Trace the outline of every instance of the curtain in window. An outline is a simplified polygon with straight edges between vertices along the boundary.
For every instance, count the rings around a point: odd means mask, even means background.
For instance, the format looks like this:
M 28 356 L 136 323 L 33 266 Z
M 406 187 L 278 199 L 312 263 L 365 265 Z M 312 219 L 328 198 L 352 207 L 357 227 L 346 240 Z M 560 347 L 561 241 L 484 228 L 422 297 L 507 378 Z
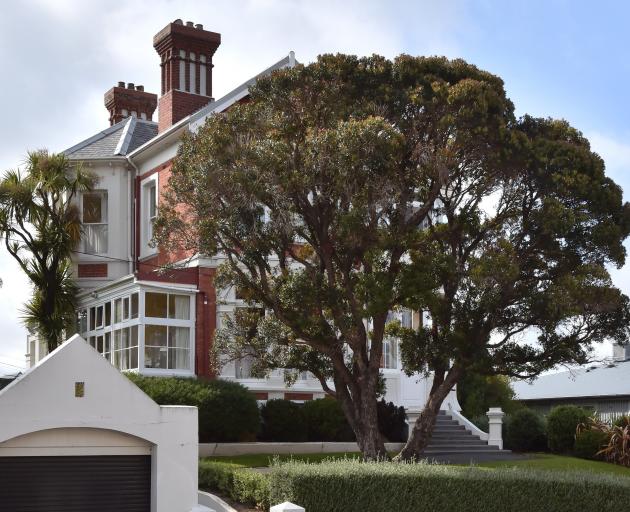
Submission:
M 190 319 L 190 297 L 187 295 L 175 295 L 171 294 L 169 297 L 169 318 L 176 319 L 186 320 Z
M 183 327 L 169 327 L 169 369 L 190 369 L 190 329 Z

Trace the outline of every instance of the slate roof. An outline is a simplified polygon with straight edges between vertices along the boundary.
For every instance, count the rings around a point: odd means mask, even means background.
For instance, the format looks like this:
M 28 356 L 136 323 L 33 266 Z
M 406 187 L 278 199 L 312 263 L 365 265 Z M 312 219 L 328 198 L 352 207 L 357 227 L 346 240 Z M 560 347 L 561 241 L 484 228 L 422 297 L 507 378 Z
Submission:
M 143 120 L 133 117 L 129 117 L 64 151 L 67 157 L 74 160 L 84 160 L 123 157 L 156 136 L 158 129 L 157 123 Z
M 608 365 L 591 366 L 584 366 L 573 370 L 545 375 L 538 378 L 531 383 L 524 381 L 513 382 L 513 388 L 516 394 L 516 400 L 539 400 L 563 398 L 598 397 L 630 396 L 630 361 L 626 360 L 612 363 Z

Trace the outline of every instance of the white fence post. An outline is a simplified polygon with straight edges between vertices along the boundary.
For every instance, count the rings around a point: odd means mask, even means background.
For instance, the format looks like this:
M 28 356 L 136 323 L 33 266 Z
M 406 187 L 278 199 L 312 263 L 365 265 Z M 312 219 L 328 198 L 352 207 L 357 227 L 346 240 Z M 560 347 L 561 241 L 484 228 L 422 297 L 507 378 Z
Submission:
M 497 446 L 501 449 L 503 449 L 502 429 L 503 418 L 504 414 L 500 407 L 490 408 L 487 413 L 488 418 L 489 422 L 489 427 L 488 444 L 491 445 Z
M 284 502 L 284 503 L 276 505 L 270 508 L 270 512 L 305 512 L 305 508 L 288 502 Z

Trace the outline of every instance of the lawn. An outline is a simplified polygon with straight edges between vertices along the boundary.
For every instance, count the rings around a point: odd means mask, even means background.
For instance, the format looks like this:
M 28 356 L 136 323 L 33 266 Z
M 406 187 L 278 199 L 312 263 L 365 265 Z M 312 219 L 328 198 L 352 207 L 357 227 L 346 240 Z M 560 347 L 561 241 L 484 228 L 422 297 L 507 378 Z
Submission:
M 531 458 L 518 461 L 500 461 L 480 463 L 478 466 L 492 468 L 503 468 L 507 467 L 524 468 L 540 470 L 559 471 L 589 471 L 595 473 L 604 473 L 630 477 L 630 468 L 628 468 L 604 462 L 587 460 L 568 456 L 563 456 L 548 454 L 533 454 Z
M 553 471 L 587 471 L 595 473 L 603 473 L 630 477 L 630 468 L 615 465 L 603 462 L 586 460 L 573 457 L 548 454 L 533 454 L 530 458 L 518 461 L 500 461 L 480 463 L 478 467 L 497 468 L 511 467 Z M 262 454 L 225 457 L 210 457 L 205 460 L 231 463 L 246 467 L 268 467 L 273 459 L 277 457 L 281 460 L 295 460 L 316 463 L 324 460 L 359 457 L 359 453 L 329 453 L 325 454 L 304 454 L 282 455 Z

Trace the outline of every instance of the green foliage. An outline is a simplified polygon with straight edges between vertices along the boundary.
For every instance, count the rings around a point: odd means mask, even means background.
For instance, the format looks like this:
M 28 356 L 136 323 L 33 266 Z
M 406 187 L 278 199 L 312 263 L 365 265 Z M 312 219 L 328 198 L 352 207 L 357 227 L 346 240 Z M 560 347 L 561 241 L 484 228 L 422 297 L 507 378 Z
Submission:
M 378 424 L 381 434 L 390 442 L 404 442 L 407 438 L 407 430 L 406 415 L 404 407 L 400 406 L 396 406 L 393 402 L 387 402 L 383 399 L 378 402 Z
M 273 399 L 267 401 L 262 407 L 261 411 L 262 423 L 262 429 L 261 438 L 266 441 L 273 441 L 278 442 L 282 441 L 295 442 L 299 442 L 306 441 L 308 436 L 307 424 L 304 412 L 301 406 L 289 400 L 279 399 Z
M 586 459 L 601 459 L 603 458 L 600 452 L 608 443 L 609 435 L 605 432 L 598 430 L 583 430 L 576 435 L 573 453 L 575 456 Z
M 267 475 L 244 468 L 238 465 L 201 459 L 198 466 L 199 480 L 199 488 L 210 492 L 218 493 L 242 504 L 255 507 L 260 510 L 269 510 L 269 481 Z
M 457 385 L 457 392 L 458 400 L 462 408 L 462 414 L 470 418 L 485 415 L 490 407 L 501 407 L 505 414 L 510 414 L 521 406 L 514 399 L 514 392 L 507 377 L 503 376 L 486 376 L 473 373 L 467 373 Z
M 547 449 L 547 439 L 544 418 L 527 408 L 523 408 L 510 415 L 508 421 L 506 421 L 506 448 L 519 452 L 544 451 Z
M 587 411 L 579 407 L 568 405 L 554 407 L 547 417 L 547 423 L 548 445 L 551 451 L 557 453 L 568 453 L 572 451 L 575 443 L 576 431 L 579 425 L 587 423 L 590 416 Z
M 353 432 L 349 425 L 338 401 L 330 398 L 326 398 L 307 402 L 303 405 L 303 410 L 308 432 L 308 441 L 354 441 L 355 437 Z
M 7 171 L 0 181 L 0 235 L 9 254 L 15 259 L 33 287 L 33 293 L 23 312 L 23 319 L 27 327 L 46 341 L 49 353 L 55 349 L 76 326 L 76 286 L 73 280 L 70 258 L 81 238 L 81 218 L 76 204 L 78 195 L 91 189 L 96 181 L 94 177 L 69 161 L 63 154 L 50 154 L 44 150 L 29 153 L 25 172 Z
M 304 507 L 309 512 L 343 512 L 347 511 L 378 512 L 389 510 L 443 510 L 451 512 L 499 512 L 524 510 L 533 511 L 572 512 L 576 510 L 592 510 L 616 512 L 630 497 L 630 479 L 586 473 L 551 472 L 508 469 L 487 470 L 482 468 L 398 463 L 369 463 L 353 461 L 335 461 L 315 465 L 293 462 L 282 463 L 273 467 L 270 479 L 270 502 L 276 504 L 286 500 Z
M 630 416 L 626 415 L 622 415 L 615 419 L 613 423 L 614 426 L 622 427 L 630 426 Z
M 560 363 L 584 363 L 593 344 L 608 339 L 625 341 L 629 336 L 630 310 L 627 297 L 613 285 L 607 267 L 625 263 L 624 240 L 630 232 L 630 205 L 624 203 L 621 188 L 605 175 L 604 163 L 583 135 L 564 121 L 514 116 L 514 106 L 506 96 L 502 80 L 463 61 L 402 55 L 391 61 L 379 56 L 324 55 L 312 64 L 277 71 L 251 87 L 251 102 L 234 106 L 221 115 L 210 116 L 202 129 L 184 139 L 173 167 L 169 189 L 156 224 L 156 242 L 166 249 L 226 254 L 226 263 L 217 274 L 217 286 L 244 289 L 252 308 L 265 307 L 267 315 L 241 313 L 215 336 L 216 362 L 253 355 L 257 375 L 278 367 L 311 372 L 325 385 L 332 378 L 336 394 L 368 457 L 384 456 L 384 446 L 374 436 L 379 373 L 385 333 L 400 337 L 402 362 L 408 374 L 431 371 L 435 377 L 431 400 L 440 403 L 456 383 L 468 373 L 530 378 Z M 417 330 L 388 325 L 388 313 L 401 308 L 426 312 L 432 320 Z M 419 444 L 404 456 L 418 456 Z
M 126 376 L 155 401 L 161 405 L 190 405 L 198 408 L 200 442 L 233 442 L 254 441 L 260 427 L 260 418 L 257 403 L 252 393 L 241 384 L 220 380 L 207 380 L 188 378 L 160 377 L 148 377 L 129 372 Z

